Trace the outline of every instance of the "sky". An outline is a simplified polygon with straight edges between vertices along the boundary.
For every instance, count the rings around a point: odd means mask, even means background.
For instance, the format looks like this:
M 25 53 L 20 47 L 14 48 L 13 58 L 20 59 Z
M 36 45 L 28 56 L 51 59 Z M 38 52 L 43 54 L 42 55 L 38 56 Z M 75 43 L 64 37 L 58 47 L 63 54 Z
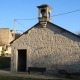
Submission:
M 16 23 L 15 25 L 16 29 L 15 27 L 17 33 L 21 32 L 21 31 L 23 32 L 27 30 L 33 26 L 38 23 L 38 10 L 37 6 L 39 6 L 43 4 L 48 4 L 52 9 L 51 17 L 52 16 L 53 16 L 51 22 L 71 32 L 76 34 L 79 33 L 80 33 L 80 9 L 79 11 L 80 7 L 80 0 L 0 0 L 0 28 L 10 28 L 11 30 L 14 29 L 14 20 L 16 20 L 15 23 Z M 65 14 L 64 13 L 70 12 L 72 11 L 76 11 L 71 13 Z M 64 15 L 59 15 L 62 14 Z M 57 15 L 59 16 L 54 16 Z M 28 20 L 25 20 L 26 19 Z

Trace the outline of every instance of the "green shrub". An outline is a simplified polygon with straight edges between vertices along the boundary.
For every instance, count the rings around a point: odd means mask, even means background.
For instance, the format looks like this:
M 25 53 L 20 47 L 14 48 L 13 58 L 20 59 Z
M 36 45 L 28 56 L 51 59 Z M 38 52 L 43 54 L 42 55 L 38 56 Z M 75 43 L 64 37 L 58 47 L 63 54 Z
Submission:
M 0 57 L 0 69 L 6 68 L 10 68 L 10 66 L 11 58 L 9 57 Z

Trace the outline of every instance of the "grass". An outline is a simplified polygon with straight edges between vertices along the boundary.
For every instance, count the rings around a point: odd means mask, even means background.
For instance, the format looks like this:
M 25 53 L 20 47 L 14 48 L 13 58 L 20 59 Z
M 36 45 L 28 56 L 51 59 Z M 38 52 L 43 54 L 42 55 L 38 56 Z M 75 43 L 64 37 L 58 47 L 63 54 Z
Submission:
M 0 57 L 0 69 L 10 68 L 10 64 L 11 58 L 9 57 Z
M 35 79 L 33 78 L 33 79 L 32 78 L 13 77 L 13 76 L 0 76 L 0 80 L 50 80 L 50 79 Z M 51 79 L 51 80 L 74 80 L 74 79 Z M 76 80 L 76 79 L 75 79 Z

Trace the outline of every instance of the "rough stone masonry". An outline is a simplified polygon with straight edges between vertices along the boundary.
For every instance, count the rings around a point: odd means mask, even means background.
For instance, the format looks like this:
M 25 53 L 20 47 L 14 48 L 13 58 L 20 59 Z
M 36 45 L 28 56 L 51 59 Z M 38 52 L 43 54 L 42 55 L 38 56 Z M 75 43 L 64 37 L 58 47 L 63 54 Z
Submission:
M 12 49 L 11 66 L 11 70 L 13 71 L 17 71 L 17 58 L 18 60 L 17 52 L 18 54 L 17 50 L 20 49 L 27 49 L 27 69 L 29 66 L 34 67 L 46 67 L 47 69 L 47 71 L 49 71 L 53 73 L 54 72 L 59 72 L 57 71 L 62 69 L 72 72 L 80 72 L 80 38 L 77 36 L 54 25 L 49 22 L 48 23 L 46 28 L 42 28 L 40 24 L 38 24 L 31 29 L 25 33 L 20 37 L 14 41 L 11 45 Z

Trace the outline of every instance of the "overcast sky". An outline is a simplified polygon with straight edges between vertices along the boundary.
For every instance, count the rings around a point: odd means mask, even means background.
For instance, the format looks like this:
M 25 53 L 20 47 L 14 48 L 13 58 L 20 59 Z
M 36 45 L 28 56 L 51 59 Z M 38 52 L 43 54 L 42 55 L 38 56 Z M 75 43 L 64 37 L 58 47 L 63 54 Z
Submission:
M 52 20 L 51 22 L 65 29 L 74 33 L 76 33 L 80 32 L 80 0 L 0 0 L 0 28 L 8 28 L 13 29 L 14 25 L 14 19 L 16 19 L 17 20 L 16 23 L 16 28 L 17 32 L 24 31 L 28 30 L 30 28 L 36 24 L 37 22 L 38 24 L 38 19 L 34 19 L 36 18 L 38 18 L 38 10 L 37 6 L 41 5 L 42 4 L 47 4 L 52 7 Z M 59 15 L 59 14 L 67 13 L 68 12 L 72 12 L 70 11 L 74 11 L 74 12 L 62 15 Z M 34 20 L 18 20 L 19 19 L 32 19 Z M 55 16 L 53 15 L 57 15 L 59 16 Z

